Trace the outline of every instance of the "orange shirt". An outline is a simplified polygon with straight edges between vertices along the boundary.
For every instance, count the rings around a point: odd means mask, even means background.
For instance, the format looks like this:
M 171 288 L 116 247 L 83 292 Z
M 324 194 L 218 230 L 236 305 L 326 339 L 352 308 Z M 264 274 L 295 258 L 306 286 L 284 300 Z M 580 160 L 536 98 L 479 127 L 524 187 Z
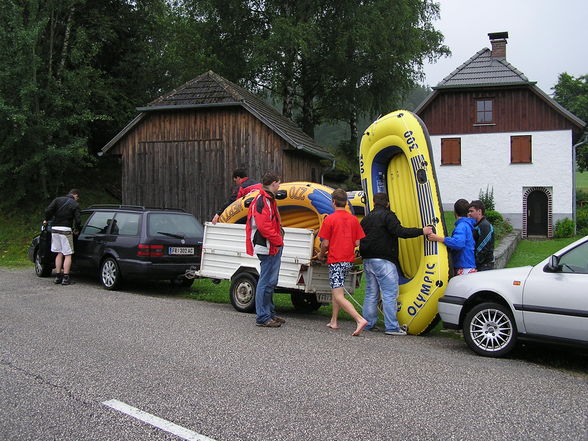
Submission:
M 319 232 L 319 238 L 329 240 L 327 263 L 346 262 L 353 262 L 355 259 L 355 246 L 356 241 L 366 236 L 365 235 L 356 217 L 344 210 L 335 210 L 335 212 L 326 217 Z

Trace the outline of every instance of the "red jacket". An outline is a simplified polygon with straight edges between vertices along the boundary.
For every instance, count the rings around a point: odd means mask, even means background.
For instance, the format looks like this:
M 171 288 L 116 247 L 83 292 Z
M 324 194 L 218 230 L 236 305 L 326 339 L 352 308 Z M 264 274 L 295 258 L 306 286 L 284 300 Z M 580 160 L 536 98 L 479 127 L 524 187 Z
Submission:
M 281 221 L 274 196 L 272 193 L 266 191 L 262 188 L 249 207 L 246 226 L 246 242 L 247 252 L 249 255 L 260 254 L 265 254 L 274 255 L 278 253 L 279 247 L 283 246 L 283 238 L 281 232 Z
M 257 183 L 245 187 L 241 185 L 238 190 L 237 196 L 235 200 L 240 198 L 244 196 L 253 191 L 262 189 L 262 184 L 258 183 Z M 252 181 L 249 178 L 248 181 Z

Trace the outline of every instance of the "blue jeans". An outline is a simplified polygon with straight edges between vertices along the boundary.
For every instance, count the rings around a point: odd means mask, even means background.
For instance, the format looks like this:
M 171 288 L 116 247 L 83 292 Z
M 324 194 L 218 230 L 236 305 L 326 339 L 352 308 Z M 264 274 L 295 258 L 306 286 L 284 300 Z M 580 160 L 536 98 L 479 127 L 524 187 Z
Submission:
M 366 284 L 362 315 L 369 322 L 365 329 L 369 329 L 376 325 L 378 315 L 377 306 L 380 290 L 382 294 L 382 302 L 384 317 L 385 331 L 396 331 L 400 329 L 397 319 L 397 300 L 399 288 L 398 281 L 398 274 L 396 266 L 391 262 L 386 259 L 363 259 L 364 271 L 366 279 Z
M 257 286 L 255 295 L 256 319 L 256 323 L 265 323 L 270 320 L 275 316 L 275 307 L 273 301 L 273 296 L 274 290 L 278 283 L 279 271 L 281 263 L 282 247 L 281 247 L 276 255 L 256 255 L 260 261 L 260 275 Z

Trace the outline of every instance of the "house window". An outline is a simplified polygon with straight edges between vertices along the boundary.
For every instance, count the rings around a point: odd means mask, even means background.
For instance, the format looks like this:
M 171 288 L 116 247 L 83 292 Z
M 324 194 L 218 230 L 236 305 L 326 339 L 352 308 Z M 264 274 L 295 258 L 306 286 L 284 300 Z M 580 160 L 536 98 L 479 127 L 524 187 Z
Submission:
M 525 135 L 523 136 L 511 136 L 511 163 L 532 163 L 532 152 L 531 135 Z
M 461 138 L 441 138 L 441 165 L 461 165 Z
M 493 123 L 493 101 L 489 99 L 483 100 L 476 100 L 476 123 Z

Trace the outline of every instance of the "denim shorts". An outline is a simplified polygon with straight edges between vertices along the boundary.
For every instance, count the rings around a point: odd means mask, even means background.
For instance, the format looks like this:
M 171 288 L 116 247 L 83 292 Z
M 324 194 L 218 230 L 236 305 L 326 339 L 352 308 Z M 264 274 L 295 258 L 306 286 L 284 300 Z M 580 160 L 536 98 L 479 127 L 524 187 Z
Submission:
M 353 266 L 353 262 L 337 262 L 328 265 L 329 271 L 329 277 L 330 285 L 331 289 L 343 287 L 344 285 L 345 278 L 347 274 Z

